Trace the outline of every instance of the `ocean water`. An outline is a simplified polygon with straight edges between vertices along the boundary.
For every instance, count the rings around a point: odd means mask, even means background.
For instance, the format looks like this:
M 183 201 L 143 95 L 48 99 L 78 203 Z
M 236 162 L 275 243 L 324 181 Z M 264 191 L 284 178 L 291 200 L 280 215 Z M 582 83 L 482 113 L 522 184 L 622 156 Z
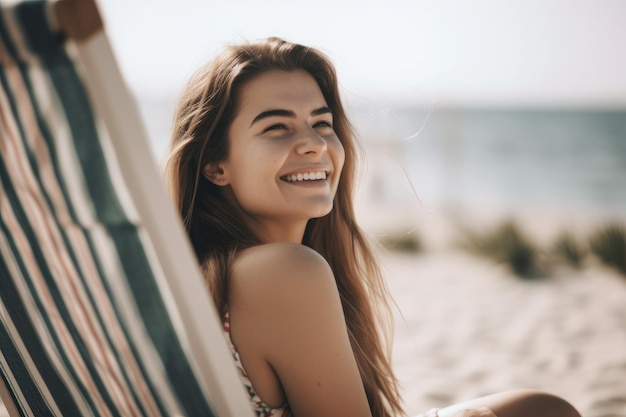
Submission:
M 355 120 L 364 142 L 375 144 L 370 154 L 385 153 L 403 167 L 395 172 L 389 166 L 378 178 L 377 192 L 384 198 L 400 198 L 399 193 L 408 194 L 403 182 L 409 181 L 420 199 L 427 204 L 472 207 L 496 206 L 507 210 L 524 206 L 543 207 L 553 209 L 589 211 L 610 214 L 626 214 L 626 110 L 463 108 L 450 109 L 399 107 L 389 107 L 386 112 L 357 111 Z
M 611 214 L 626 214 L 626 110 L 568 109 L 454 108 L 395 106 L 369 106 L 349 106 L 349 114 L 367 151 L 369 184 L 363 184 L 373 190 L 375 198 L 397 200 L 418 198 L 427 205 L 446 205 L 458 207 L 489 206 L 507 209 L 528 206 L 567 210 L 572 209 Z M 170 97 L 140 97 L 139 103 L 157 159 L 162 162 L 170 132 L 175 101 Z

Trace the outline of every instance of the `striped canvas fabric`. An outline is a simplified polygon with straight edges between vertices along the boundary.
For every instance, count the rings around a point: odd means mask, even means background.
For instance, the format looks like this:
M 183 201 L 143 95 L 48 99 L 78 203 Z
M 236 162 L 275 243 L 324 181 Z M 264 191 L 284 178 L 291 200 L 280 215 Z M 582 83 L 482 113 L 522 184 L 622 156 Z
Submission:
M 215 412 L 204 384 L 200 381 L 180 326 L 175 304 L 163 283 L 163 270 L 149 236 L 143 228 L 133 198 L 118 168 L 118 163 L 90 103 L 81 75 L 63 38 L 50 27 L 48 6 L 42 1 L 29 1 L 0 8 L 0 374 L 21 416 L 214 416 Z

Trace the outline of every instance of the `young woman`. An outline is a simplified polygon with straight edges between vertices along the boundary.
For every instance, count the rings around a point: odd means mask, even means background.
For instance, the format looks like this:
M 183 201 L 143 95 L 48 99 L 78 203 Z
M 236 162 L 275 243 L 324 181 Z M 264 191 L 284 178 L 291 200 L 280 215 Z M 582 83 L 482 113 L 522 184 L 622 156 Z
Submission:
M 167 182 L 184 222 L 217 308 L 224 319 L 233 354 L 257 416 L 398 416 L 403 414 L 398 385 L 389 360 L 386 334 L 388 319 L 387 292 L 373 252 L 355 221 L 352 199 L 357 161 L 356 139 L 341 102 L 334 68 L 327 58 L 314 49 L 273 38 L 257 43 L 231 46 L 193 76 L 183 94 L 177 112 L 166 173 Z M 575 410 L 560 398 L 539 392 L 521 391 L 501 394 L 443 410 L 429 412 L 431 416 L 478 415 L 506 417 L 525 416 L 578 416 Z

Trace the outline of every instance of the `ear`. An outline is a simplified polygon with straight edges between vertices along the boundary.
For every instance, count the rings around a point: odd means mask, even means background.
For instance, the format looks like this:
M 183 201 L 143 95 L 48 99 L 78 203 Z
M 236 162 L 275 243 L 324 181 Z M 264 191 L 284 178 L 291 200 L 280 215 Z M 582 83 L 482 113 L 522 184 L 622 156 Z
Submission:
M 217 163 L 209 163 L 203 168 L 202 173 L 204 177 L 214 184 L 218 186 L 224 186 L 229 184 L 228 180 L 226 176 L 223 168 Z

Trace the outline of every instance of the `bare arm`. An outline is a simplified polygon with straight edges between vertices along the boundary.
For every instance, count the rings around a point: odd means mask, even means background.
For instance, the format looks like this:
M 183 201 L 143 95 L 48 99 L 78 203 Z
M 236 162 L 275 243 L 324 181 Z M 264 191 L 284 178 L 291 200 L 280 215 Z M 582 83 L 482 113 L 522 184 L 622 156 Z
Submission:
M 230 300 L 232 335 L 258 394 L 263 398 L 263 391 L 268 399 L 272 394 L 272 380 L 263 369 L 263 363 L 276 374 L 278 383 L 283 389 L 293 413 L 296 417 L 317 416 L 367 417 L 371 415 L 359 372 L 349 341 L 344 317 L 334 277 L 326 261 L 312 250 L 304 246 L 280 243 L 252 248 L 242 254 L 233 267 L 231 279 Z

